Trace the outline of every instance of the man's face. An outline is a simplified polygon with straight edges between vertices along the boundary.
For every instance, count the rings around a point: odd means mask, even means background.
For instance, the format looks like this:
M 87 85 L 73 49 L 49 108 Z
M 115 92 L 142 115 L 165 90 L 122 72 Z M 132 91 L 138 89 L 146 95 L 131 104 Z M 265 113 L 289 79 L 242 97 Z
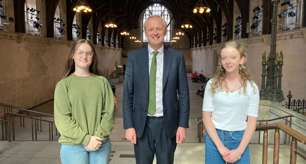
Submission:
M 148 19 L 145 25 L 145 34 L 148 40 L 149 45 L 153 47 L 154 48 L 158 48 L 162 46 L 166 30 L 165 32 L 165 30 L 166 28 L 164 23 L 162 19 L 163 18 L 157 17 L 152 17 Z

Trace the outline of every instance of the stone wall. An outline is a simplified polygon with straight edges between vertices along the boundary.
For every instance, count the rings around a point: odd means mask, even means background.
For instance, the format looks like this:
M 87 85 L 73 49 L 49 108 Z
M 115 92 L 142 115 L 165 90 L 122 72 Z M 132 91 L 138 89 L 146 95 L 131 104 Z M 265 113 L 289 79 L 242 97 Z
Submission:
M 32 36 L 24 34 L 0 33 L 0 91 L 0 103 L 9 104 L 20 107 L 30 107 L 53 98 L 54 89 L 56 82 L 62 78 L 64 71 L 64 69 L 68 55 L 72 42 L 66 41 L 62 41 L 51 39 Z M 98 55 L 99 69 L 103 74 L 109 74 L 115 66 L 116 64 L 120 64 L 121 54 L 121 49 L 97 47 L 96 50 Z

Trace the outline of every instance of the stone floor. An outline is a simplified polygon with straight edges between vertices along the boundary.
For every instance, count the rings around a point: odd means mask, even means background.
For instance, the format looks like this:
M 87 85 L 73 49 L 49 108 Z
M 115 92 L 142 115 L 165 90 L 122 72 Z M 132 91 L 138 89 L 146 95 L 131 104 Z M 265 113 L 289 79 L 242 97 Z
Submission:
M 45 141 L 35 142 L 26 141 L 20 142 L 12 142 L 0 141 L 0 164 L 5 164 L 60 164 L 59 155 L 59 144 L 56 142 L 43 142 Z M 204 146 L 200 143 L 185 143 L 181 145 L 178 145 L 177 149 L 175 153 L 175 164 L 203 164 L 203 150 Z M 133 153 L 132 145 L 126 142 L 113 142 L 112 149 L 110 164 L 135 164 L 135 159 Z M 251 163 L 256 164 L 261 163 L 262 158 L 261 157 L 262 149 L 262 145 L 250 144 L 251 152 Z M 290 157 L 289 151 L 289 147 L 282 145 L 280 152 L 280 164 L 288 164 Z M 270 145 L 269 150 L 269 159 L 268 164 L 272 163 L 273 151 L 272 147 Z M 299 157 L 297 159 L 297 164 L 305 164 L 306 161 Z

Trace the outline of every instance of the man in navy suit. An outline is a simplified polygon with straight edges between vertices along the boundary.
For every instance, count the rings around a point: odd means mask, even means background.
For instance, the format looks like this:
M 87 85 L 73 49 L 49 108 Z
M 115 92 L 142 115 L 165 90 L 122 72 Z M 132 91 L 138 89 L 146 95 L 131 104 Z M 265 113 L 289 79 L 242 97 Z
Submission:
M 134 144 L 134 148 L 137 164 L 152 164 L 155 154 L 158 164 L 173 164 L 175 148 L 177 144 L 183 143 L 186 134 L 186 128 L 188 128 L 189 114 L 189 95 L 187 77 L 185 67 L 185 63 L 183 55 L 174 49 L 165 47 L 163 42 L 166 31 L 166 22 L 159 16 L 150 16 L 144 24 L 145 34 L 148 40 L 148 46 L 144 48 L 138 49 L 128 54 L 128 61 L 125 76 L 123 96 L 123 116 L 125 132 L 125 136 L 127 140 Z

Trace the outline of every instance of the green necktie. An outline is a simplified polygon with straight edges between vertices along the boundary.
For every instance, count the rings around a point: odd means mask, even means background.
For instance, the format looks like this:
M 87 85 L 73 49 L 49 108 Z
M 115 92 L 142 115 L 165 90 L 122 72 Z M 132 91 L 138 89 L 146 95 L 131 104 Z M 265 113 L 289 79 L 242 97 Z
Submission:
M 157 65 L 157 61 L 156 57 L 158 53 L 158 51 L 153 51 L 152 53 L 153 55 L 150 68 L 149 86 L 149 104 L 148 111 L 149 115 L 154 115 L 156 111 L 156 75 Z

